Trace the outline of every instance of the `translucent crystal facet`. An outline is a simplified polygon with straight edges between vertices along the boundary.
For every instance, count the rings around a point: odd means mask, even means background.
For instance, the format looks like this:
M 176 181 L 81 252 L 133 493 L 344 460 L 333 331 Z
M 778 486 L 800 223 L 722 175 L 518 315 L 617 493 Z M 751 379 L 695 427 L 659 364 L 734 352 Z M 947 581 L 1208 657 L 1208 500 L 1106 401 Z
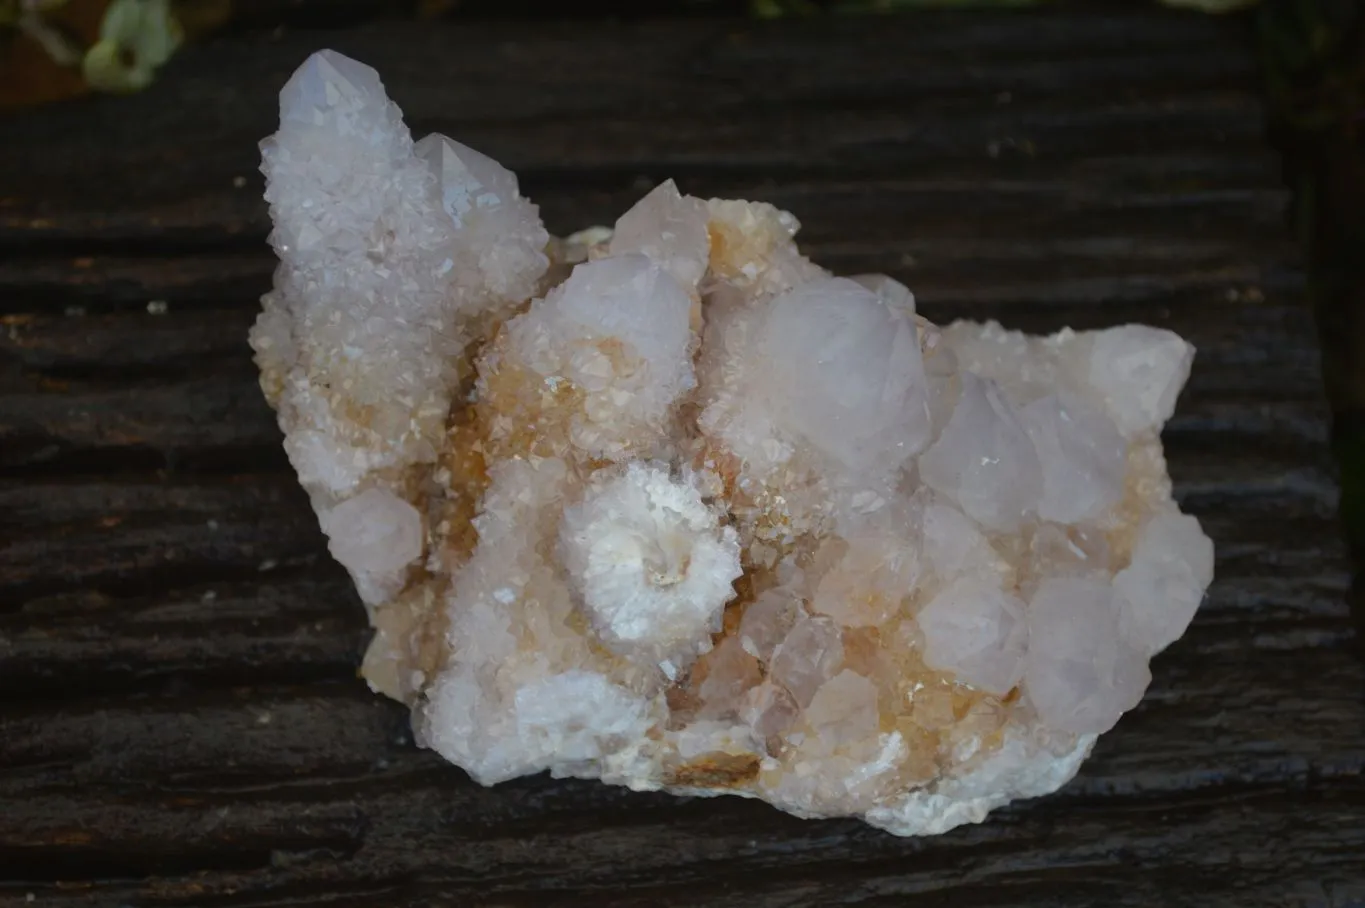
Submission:
M 764 368 L 757 391 L 763 394 L 778 423 L 802 443 L 828 456 L 836 465 L 850 471 L 896 468 L 919 451 L 928 440 L 929 427 L 926 391 L 921 355 L 913 322 L 903 310 L 894 309 L 861 285 L 843 278 L 806 283 L 771 301 L 758 328 L 756 355 Z
M 1020 420 L 1019 412 L 1007 401 L 994 382 L 979 379 L 967 373 L 957 405 L 939 438 L 919 461 L 920 478 L 929 486 L 958 503 L 963 512 L 987 529 L 1013 531 L 1030 514 L 1036 512 L 1042 498 L 1044 478 L 1038 450 Z
M 1024 604 L 995 585 L 978 578 L 967 577 L 957 580 L 939 592 L 918 614 L 917 619 L 924 637 L 924 659 L 929 666 L 951 672 L 965 683 L 992 694 L 1005 695 L 1017 684 L 1024 669 L 1023 661 L 1027 640 Z
M 1029 649 L 1024 686 L 1041 719 L 1050 727 L 1078 733 L 1097 733 L 1109 730 L 1123 713 L 1137 704 L 1150 680 L 1145 659 L 1120 632 L 1119 606 L 1109 583 L 1082 578 L 1058 578 L 1039 585 L 1028 607 Z
M 934 325 L 918 314 L 911 289 L 886 274 L 836 278 L 797 250 L 797 218 L 765 202 L 692 198 L 668 180 L 606 227 L 552 239 L 509 169 L 439 134 L 414 143 L 374 70 L 330 51 L 310 57 L 282 90 L 280 131 L 261 144 L 279 268 L 251 337 L 265 391 L 334 558 L 351 573 L 375 631 L 361 670 L 373 688 L 412 706 L 417 739 L 487 784 L 545 770 L 644 789 L 752 795 L 804 817 L 854 815 L 898 834 L 931 834 L 981 819 L 997 805 L 1054 791 L 1073 776 L 1095 741 L 1143 698 L 1150 658 L 1185 633 L 1213 577 L 1213 543 L 1174 503 L 1158 437 L 1192 368 L 1193 348 L 1168 330 L 1135 325 L 1033 338 L 995 323 Z

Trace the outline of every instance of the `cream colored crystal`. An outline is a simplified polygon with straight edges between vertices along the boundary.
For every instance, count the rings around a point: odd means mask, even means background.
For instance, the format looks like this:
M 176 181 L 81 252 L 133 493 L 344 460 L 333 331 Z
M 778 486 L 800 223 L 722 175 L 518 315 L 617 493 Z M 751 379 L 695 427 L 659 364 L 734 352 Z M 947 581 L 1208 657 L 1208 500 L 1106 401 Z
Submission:
M 795 217 L 763 202 L 694 199 L 666 181 L 607 228 L 551 239 L 509 170 L 442 135 L 413 142 L 373 69 L 328 51 L 309 58 L 281 92 L 281 130 L 261 146 L 280 269 L 250 339 L 289 454 L 337 559 L 352 575 L 376 630 L 362 669 L 373 688 L 412 706 L 418 739 L 487 784 L 543 770 L 646 789 L 757 797 L 803 817 L 855 815 L 900 835 L 931 834 L 983 818 L 995 805 L 1056 790 L 1075 773 L 1096 739 L 1139 702 L 1149 682 L 1148 658 L 1181 637 L 1213 576 L 1213 544 L 1173 501 L 1158 436 L 1189 373 L 1194 350 L 1170 331 L 1134 325 L 1032 338 L 994 323 L 935 326 L 917 314 L 911 290 L 884 274 L 835 278 L 799 253 Z

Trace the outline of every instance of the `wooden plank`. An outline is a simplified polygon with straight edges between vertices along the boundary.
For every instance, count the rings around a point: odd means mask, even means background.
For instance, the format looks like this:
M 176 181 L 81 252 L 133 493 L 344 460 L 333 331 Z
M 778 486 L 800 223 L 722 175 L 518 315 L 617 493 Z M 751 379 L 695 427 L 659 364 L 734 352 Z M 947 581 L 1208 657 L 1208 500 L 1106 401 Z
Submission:
M 665 796 L 622 793 L 579 782 L 517 782 L 499 796 L 478 790 L 410 784 L 367 798 L 316 804 L 306 797 L 245 806 L 230 797 L 178 797 L 147 811 L 104 799 L 32 798 L 23 816 L 38 835 L 28 859 L 33 886 L 55 905 L 89 904 L 92 893 L 110 896 L 108 904 L 177 905 L 546 905 L 643 904 L 891 906 L 912 898 L 927 905 L 1282 904 L 1286 896 L 1335 892 L 1349 899 L 1359 894 L 1358 855 L 1365 842 L 1365 795 L 1358 778 L 1337 780 L 1332 795 L 1298 786 L 1223 789 L 1184 798 L 1068 797 L 1004 811 L 997 821 L 937 839 L 901 842 L 849 822 L 807 823 L 788 817 L 773 819 L 760 804 L 729 799 L 673 805 Z M 53 820 L 80 809 L 84 823 L 78 831 Z M 1311 867 L 1285 862 L 1285 853 L 1314 856 Z M 119 879 L 108 880 L 111 868 L 126 868 Z M 44 878 L 72 881 L 59 890 Z M 1245 835 L 1249 821 L 1258 829 L 1254 840 Z
M 225 40 L 176 57 L 152 90 L 116 105 L 92 103 L 36 112 L 9 125 L 10 140 L 0 146 L 0 239 L 9 242 L 148 239 L 165 245 L 240 244 L 267 229 L 256 177 L 256 141 L 274 129 L 273 98 L 291 69 L 323 41 L 378 66 L 417 132 L 442 128 L 514 167 L 557 229 L 580 227 L 582 218 L 543 201 L 548 189 L 628 188 L 638 177 L 676 176 L 698 193 L 734 174 L 789 180 L 803 172 L 898 176 L 926 168 L 975 180 L 1058 167 L 1081 157 L 1252 157 L 1266 162 L 1263 114 L 1246 88 L 1255 83 L 1255 68 L 1236 30 L 1205 21 L 1154 20 L 1142 12 L 1076 10 L 1035 16 L 1027 23 L 987 16 L 975 21 L 945 14 L 867 22 L 793 22 L 774 28 L 748 23 L 700 21 L 570 27 L 475 24 L 422 30 L 390 23 L 350 32 L 290 32 L 268 44 Z M 85 138 L 98 135 L 102 152 L 92 158 Z M 599 209 L 594 219 L 620 212 L 614 205 Z
M 0 905 L 218 906 L 619 905 L 1173 905 L 1348 904 L 1365 898 L 1365 668 L 1354 655 L 1314 334 L 1282 223 L 1285 195 L 1264 137 L 1254 62 L 1236 23 L 1155 10 L 1074 9 L 758 24 L 707 20 L 597 25 L 385 24 L 353 30 L 234 36 L 184 50 L 147 94 L 36 110 L 8 119 L 0 149 L 0 776 Z M 994 317 L 1035 332 L 1139 320 L 1177 329 L 1200 347 L 1197 367 L 1165 440 L 1178 495 L 1218 543 L 1217 581 L 1188 635 L 1155 662 L 1153 687 L 1062 793 L 937 838 L 901 841 L 852 822 L 802 822 L 750 801 L 675 799 L 539 777 L 484 790 L 412 743 L 401 708 L 373 697 L 355 677 L 365 617 L 285 463 L 242 338 L 272 273 L 254 143 L 273 128 L 275 92 L 307 52 L 325 43 L 377 64 L 417 131 L 442 129 L 514 165 L 556 231 L 609 221 L 654 181 L 676 175 L 690 192 L 763 198 L 796 212 L 812 255 L 840 271 L 887 270 L 911 284 L 931 318 Z
M 257 569 L 257 576 L 220 582 L 205 579 L 186 588 L 122 598 L 88 589 L 29 600 L 23 608 L 0 615 L 0 696 L 41 700 L 154 693 L 188 685 L 203 689 L 261 684 L 299 684 L 347 677 L 369 637 L 361 605 L 344 573 L 328 562 L 312 570 L 288 572 L 284 577 Z
M 0 552 L 0 604 L 17 605 L 37 596 L 87 587 L 124 596 L 180 584 L 239 578 L 253 573 L 314 563 L 325 550 L 304 495 L 292 478 L 280 473 L 264 477 L 235 477 L 211 483 L 137 476 L 94 481 L 60 480 L 0 483 L 0 506 L 12 526 L 24 528 L 24 536 L 11 538 Z

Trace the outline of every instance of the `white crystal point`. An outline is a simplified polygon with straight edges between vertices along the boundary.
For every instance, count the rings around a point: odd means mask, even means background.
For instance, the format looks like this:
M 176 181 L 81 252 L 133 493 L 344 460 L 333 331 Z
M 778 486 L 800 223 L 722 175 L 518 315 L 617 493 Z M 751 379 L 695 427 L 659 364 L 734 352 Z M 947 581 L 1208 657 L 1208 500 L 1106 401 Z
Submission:
M 356 571 L 386 572 L 398 569 L 413 561 L 421 554 L 422 544 L 421 516 L 412 505 L 387 490 L 371 488 L 331 509 L 321 520 L 329 539 L 329 551 L 343 566 Z
M 1066 524 L 1078 523 L 1095 518 L 1117 502 L 1122 493 L 1127 445 L 1107 414 L 1076 397 L 1052 394 L 1029 403 L 1020 412 L 1020 418 L 1039 455 L 1043 478 L 1043 493 L 1038 505 L 1038 516 L 1045 520 Z
M 782 427 L 850 472 L 877 472 L 897 468 L 929 442 L 930 427 L 923 365 L 914 323 L 908 315 L 887 305 L 868 289 L 848 279 L 832 278 L 807 283 L 771 301 L 760 328 L 757 353 L 763 364 L 762 389 Z
M 990 693 L 1004 695 L 1018 683 L 1023 673 L 1027 633 L 1024 617 L 1025 603 L 980 579 L 966 576 L 939 592 L 919 613 L 916 619 L 925 638 L 924 659 L 930 667 L 950 671 L 967 684 Z
M 959 402 L 939 438 L 919 459 L 920 476 L 927 485 L 954 500 L 968 516 L 992 530 L 1013 531 L 1038 505 L 1043 493 L 1043 474 L 1038 454 L 1017 413 L 993 383 L 965 373 Z
M 1213 577 L 1214 553 L 1212 541 L 1205 535 L 1194 517 L 1175 512 L 1156 515 L 1144 527 L 1135 546 L 1130 564 L 1115 576 L 1114 585 L 1120 601 L 1122 631 L 1131 644 L 1149 656 L 1161 651 L 1182 636 L 1194 616 Z
M 658 663 L 668 662 L 675 669 L 710 647 L 710 634 L 718 629 L 724 604 L 734 596 L 733 581 L 741 575 L 738 537 L 733 529 L 719 526 L 716 514 L 706 506 L 695 486 L 672 479 L 666 469 L 635 462 L 618 474 L 594 482 L 582 502 L 566 510 L 560 534 L 565 563 L 594 627 L 606 644 L 624 655 Z
M 915 313 L 915 299 L 910 289 L 900 282 L 887 275 L 877 273 L 852 276 L 850 279 L 873 292 L 876 296 L 892 308 L 911 314 Z
M 639 390 L 657 399 L 669 399 L 692 384 L 688 347 L 691 341 L 689 314 L 691 302 L 674 283 L 661 280 L 665 275 L 657 265 L 642 255 L 623 255 L 577 265 L 555 299 L 555 309 L 562 320 L 583 332 L 624 342 L 643 363 L 654 381 Z M 582 385 L 590 386 L 594 378 L 591 367 L 580 365 Z
M 566 380 L 583 395 L 581 412 L 574 416 L 570 441 L 589 456 L 617 459 L 638 454 L 664 433 L 664 424 L 677 400 L 696 384 L 691 357 L 691 299 L 676 281 L 644 255 L 632 254 L 600 259 L 575 266 L 568 279 L 508 326 L 509 343 L 514 359 L 548 380 L 552 390 Z
M 366 108 L 373 114 L 382 115 L 386 112 L 388 101 L 379 75 L 373 68 L 332 50 L 324 50 L 312 54 L 295 72 L 280 93 L 281 121 L 307 126 L 320 126 L 331 118 L 342 131 L 348 131 L 358 123 L 352 118 Z
M 1029 643 L 1024 680 L 1025 690 L 1043 722 L 1052 729 L 1083 734 L 1102 733 L 1112 728 L 1124 712 L 1136 706 L 1151 679 L 1145 658 L 1120 635 L 1119 608 L 1109 583 L 1080 578 L 1057 578 L 1040 583 L 1028 606 Z
M 386 489 L 370 488 L 319 515 L 321 526 L 328 539 L 328 548 L 333 557 L 355 577 L 367 602 L 381 601 L 402 588 L 401 572 L 423 553 L 423 529 L 421 515 L 411 504 Z
M 418 142 L 413 149 L 437 177 L 443 210 L 451 217 L 472 260 L 468 265 L 477 271 L 496 303 L 520 303 L 532 295 L 549 262 L 544 252 L 549 239 L 535 206 L 521 196 L 516 176 L 497 162 L 475 150 L 442 135 L 432 134 Z
M 520 197 L 518 183 L 514 174 L 484 154 L 440 134 L 430 134 L 415 144 L 415 153 L 425 161 L 439 179 L 442 196 L 442 206 L 456 223 L 463 225 L 477 212 L 506 206 Z
M 1142 325 L 1127 325 L 1098 332 L 1094 336 L 1089 359 L 1088 381 L 1105 402 L 1120 432 L 1128 439 L 1148 430 L 1159 429 L 1172 415 L 1179 392 L 1189 377 L 1194 355 L 1194 347 L 1172 332 Z
M 608 248 L 612 255 L 635 253 L 644 254 L 670 274 L 689 292 L 695 291 L 707 268 L 710 242 L 707 227 L 709 216 L 703 200 L 680 194 L 673 180 L 667 180 L 649 193 L 618 219 Z
M 409 134 L 374 70 L 329 50 L 310 57 L 281 92 L 281 130 L 261 145 L 273 225 L 271 240 L 281 260 L 273 291 L 262 301 L 265 311 L 250 337 L 262 368 L 262 386 L 277 408 L 291 461 L 321 509 L 352 495 L 366 483 L 396 488 L 402 469 L 436 460 L 459 373 L 458 359 L 477 330 L 470 324 L 476 315 L 513 297 L 518 302 L 529 294 L 548 264 L 540 250 L 544 230 L 528 202 L 509 220 L 489 221 L 465 232 L 442 210 L 428 166 L 415 155 Z M 535 247 L 518 259 L 510 251 L 528 245 Z

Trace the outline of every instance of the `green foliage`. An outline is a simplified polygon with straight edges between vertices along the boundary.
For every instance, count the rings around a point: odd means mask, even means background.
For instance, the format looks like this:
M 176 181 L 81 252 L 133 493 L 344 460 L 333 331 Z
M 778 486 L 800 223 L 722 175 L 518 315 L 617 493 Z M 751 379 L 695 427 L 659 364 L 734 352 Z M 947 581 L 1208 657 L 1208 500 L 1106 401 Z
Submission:
M 113 0 L 106 11 L 101 26 L 99 39 L 86 53 L 82 62 L 82 70 L 88 84 L 96 90 L 120 93 L 138 91 L 150 85 L 156 70 L 168 60 L 182 41 L 182 32 L 173 14 L 169 0 Z

